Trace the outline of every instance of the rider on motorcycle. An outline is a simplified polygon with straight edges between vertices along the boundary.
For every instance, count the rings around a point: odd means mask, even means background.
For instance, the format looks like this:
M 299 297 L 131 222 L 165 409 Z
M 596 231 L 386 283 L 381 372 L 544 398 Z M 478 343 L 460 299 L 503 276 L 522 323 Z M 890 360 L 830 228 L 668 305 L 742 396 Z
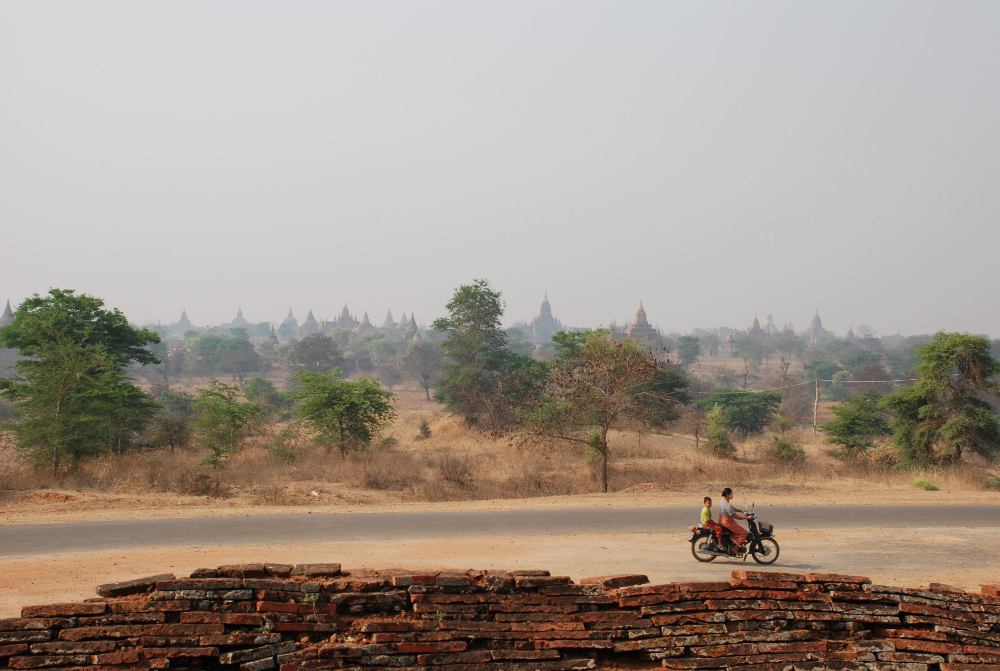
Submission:
M 722 491 L 723 502 L 720 505 L 720 518 L 719 523 L 731 532 L 733 545 L 741 552 L 743 551 L 743 545 L 749 532 L 736 521 L 740 519 L 748 519 L 746 512 L 732 504 L 733 492 L 731 488 L 727 487 Z

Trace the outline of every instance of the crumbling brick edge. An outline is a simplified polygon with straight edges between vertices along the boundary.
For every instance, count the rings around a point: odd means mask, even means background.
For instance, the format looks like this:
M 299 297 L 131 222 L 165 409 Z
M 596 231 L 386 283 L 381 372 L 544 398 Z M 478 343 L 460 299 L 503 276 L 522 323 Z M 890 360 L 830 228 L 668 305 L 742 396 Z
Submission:
M 1000 668 L 1000 585 L 985 585 L 978 594 L 939 584 L 920 589 L 873 585 L 867 577 L 834 574 L 734 571 L 728 581 L 649 584 L 645 575 L 618 575 L 584 579 L 579 582 L 544 571 L 345 571 L 336 563 L 289 565 L 264 562 L 199 569 L 184 579 L 165 574 L 97 587 L 101 597 L 80 602 L 23 607 L 20 618 L 0 619 L 0 669 L 90 670 L 159 669 L 220 669 L 300 671 L 330 669 L 427 671 L 621 669 L 736 669 L 755 671 L 795 669 L 891 669 L 952 671 Z

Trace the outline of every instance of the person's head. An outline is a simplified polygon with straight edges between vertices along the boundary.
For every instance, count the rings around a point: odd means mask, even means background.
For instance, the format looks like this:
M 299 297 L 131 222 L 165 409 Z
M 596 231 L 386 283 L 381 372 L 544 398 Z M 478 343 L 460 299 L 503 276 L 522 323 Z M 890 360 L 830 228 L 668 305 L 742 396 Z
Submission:
M 725 488 L 724 488 L 722 492 L 722 496 L 725 500 L 729 500 L 733 497 L 733 493 L 731 488 L 727 487 Z
M 710 508 L 712 505 L 712 501 L 711 497 L 707 496 L 705 496 L 703 501 L 705 506 Z

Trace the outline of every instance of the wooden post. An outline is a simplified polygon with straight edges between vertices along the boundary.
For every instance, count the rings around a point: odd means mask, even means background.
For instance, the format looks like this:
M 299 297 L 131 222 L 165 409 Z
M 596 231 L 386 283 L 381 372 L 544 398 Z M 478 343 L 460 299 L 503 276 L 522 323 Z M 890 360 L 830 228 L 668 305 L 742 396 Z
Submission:
M 820 381 L 817 375 L 815 382 L 815 396 L 814 405 L 813 428 L 814 436 L 817 432 L 818 416 L 818 408 L 820 397 Z

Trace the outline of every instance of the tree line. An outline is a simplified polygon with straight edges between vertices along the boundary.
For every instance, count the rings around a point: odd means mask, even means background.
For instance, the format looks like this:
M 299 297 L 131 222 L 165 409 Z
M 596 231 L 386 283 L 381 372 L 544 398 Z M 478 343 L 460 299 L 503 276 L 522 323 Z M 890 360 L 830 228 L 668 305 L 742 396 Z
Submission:
M 233 376 L 232 384 L 217 379 L 190 395 L 161 382 L 144 391 L 136 384 L 132 374 L 169 363 L 156 332 L 131 326 L 120 311 L 106 309 L 100 299 L 57 288 L 18 305 L 12 324 L 0 330 L 0 344 L 20 353 L 14 376 L 0 380 L 0 389 L 16 411 L 9 426 L 18 444 L 33 460 L 58 472 L 90 456 L 152 447 L 175 449 L 196 443 L 206 452 L 206 463 L 219 467 L 267 423 L 288 424 L 278 439 L 301 426 L 319 444 L 344 454 L 371 445 L 394 418 L 393 393 L 377 378 L 346 379 L 350 363 L 335 334 L 313 334 L 291 344 L 282 355 L 291 380 L 285 390 L 247 368 L 267 359 L 240 330 L 192 334 L 175 360 Z M 697 336 L 678 337 L 671 348 L 650 349 L 611 330 L 555 333 L 544 360 L 529 355 L 503 326 L 503 296 L 483 279 L 458 287 L 427 338 L 409 343 L 399 363 L 424 389 L 476 430 L 513 436 L 522 442 L 557 441 L 579 445 L 598 459 L 601 489 L 609 490 L 610 436 L 615 429 L 659 430 L 683 419 L 699 447 L 722 457 L 735 457 L 734 440 L 771 430 L 774 454 L 786 461 L 800 460 L 804 455 L 785 433 L 793 421 L 786 409 L 790 393 L 783 388 L 757 392 L 736 386 L 706 385 L 692 375 L 702 344 Z M 881 386 L 845 396 L 833 409 L 835 419 L 820 427 L 847 457 L 855 457 L 886 440 L 894 446 L 904 466 L 956 463 L 970 453 L 993 461 L 1000 451 L 995 380 L 1000 370 L 987 338 L 959 333 L 941 333 L 911 349 L 907 374 L 916 377 L 914 384 Z M 867 381 L 889 374 L 885 354 L 866 347 L 831 345 L 808 354 L 798 378 L 833 379 L 840 371 Z

